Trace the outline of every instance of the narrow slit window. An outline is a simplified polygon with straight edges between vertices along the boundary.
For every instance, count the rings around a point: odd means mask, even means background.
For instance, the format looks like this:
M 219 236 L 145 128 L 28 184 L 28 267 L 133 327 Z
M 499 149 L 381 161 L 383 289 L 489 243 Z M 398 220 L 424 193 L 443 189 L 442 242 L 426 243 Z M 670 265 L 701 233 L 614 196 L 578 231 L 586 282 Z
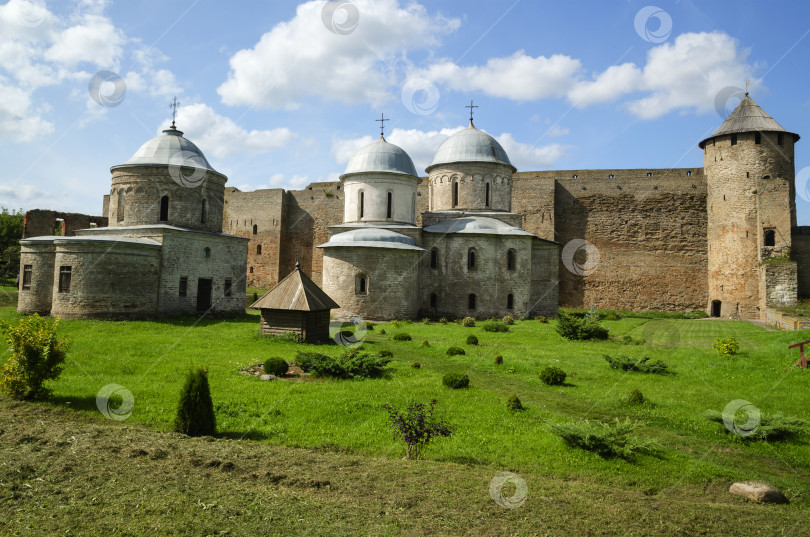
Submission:
M 202 201 L 201 208 L 201 216 L 200 223 L 204 224 L 205 222 L 206 224 L 207 216 L 207 200 L 203 199 Z
M 262 253 L 262 246 L 260 243 L 256 248 L 256 253 L 257 255 L 261 255 Z
M 476 295 L 474 294 L 469 294 L 468 297 L 468 309 L 472 310 L 476 309 Z
M 163 222 L 168 221 L 169 209 L 169 196 L 162 196 L 160 202 L 160 209 L 159 220 Z
M 256 224 L 254 224 L 252 228 L 252 234 L 255 235 L 257 234 L 258 230 L 258 228 Z
M 72 266 L 61 266 L 59 276 L 59 285 L 58 289 L 59 293 L 63 293 L 66 294 L 70 292 L 71 281 L 72 273 Z
M 507 295 L 507 309 L 512 310 L 514 306 L 514 297 L 511 293 Z
M 438 252 L 435 248 L 431 250 L 430 255 L 430 268 L 435 270 L 438 266 Z
M 515 270 L 516 266 L 516 253 L 514 249 L 509 249 L 507 253 L 507 269 L 511 271 Z
M 211 249 L 207 247 L 203 249 L 203 257 L 207 259 L 211 257 Z
M 490 183 L 486 183 L 485 190 L 485 205 L 486 207 L 490 207 Z
M 430 308 L 436 308 L 437 306 L 437 294 L 435 293 L 431 293 L 430 296 Z
M 468 252 L 468 269 L 470 270 L 474 270 L 476 266 L 476 255 L 475 250 L 470 249 Z
M 181 277 L 179 281 L 179 289 L 178 296 L 181 297 L 187 297 L 188 279 L 187 277 Z
M 32 274 L 32 265 L 24 265 L 22 283 L 22 290 L 30 290 L 31 286 Z
M 227 297 L 231 297 L 232 295 L 232 280 L 230 279 L 225 279 L 224 284 L 224 296 Z
M 359 194 L 359 217 L 361 220 L 364 216 L 364 192 L 361 191 Z
M 388 191 L 387 198 L 387 217 L 388 219 L 392 218 L 392 212 L 393 208 L 392 199 L 392 193 Z
M 737 145 L 737 134 L 731 134 L 731 138 L 730 136 L 732 146 Z
M 761 144 L 761 134 L 760 132 L 756 132 L 755 135 L 755 144 Z
M 458 197 L 459 191 L 458 182 L 454 182 L 453 185 L 453 202 L 452 204 L 454 208 L 458 205 L 458 201 L 459 195 Z
M 777 144 L 779 145 L 783 145 L 784 140 L 784 136 L 782 133 L 778 133 L 777 136 Z

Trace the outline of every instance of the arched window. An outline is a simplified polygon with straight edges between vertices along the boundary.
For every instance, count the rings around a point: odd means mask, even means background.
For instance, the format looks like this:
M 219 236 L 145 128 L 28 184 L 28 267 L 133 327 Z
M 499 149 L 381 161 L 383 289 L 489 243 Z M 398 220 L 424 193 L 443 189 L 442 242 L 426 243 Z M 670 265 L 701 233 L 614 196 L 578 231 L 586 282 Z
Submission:
M 764 245 L 767 246 L 775 246 L 775 231 L 773 230 L 766 230 L 764 233 Z
M 490 183 L 486 183 L 485 190 L 485 206 L 488 207 L 490 206 Z
M 511 310 L 514 306 L 514 297 L 511 293 L 507 295 L 507 309 Z
M 468 269 L 470 270 L 474 270 L 476 266 L 476 259 L 475 250 L 473 249 L 469 249 L 468 252 Z
M 511 271 L 516 270 L 516 253 L 514 249 L 509 249 L 507 253 L 507 269 Z
M 392 193 L 388 191 L 387 198 L 387 217 L 388 219 L 392 218 L 392 208 L 393 210 L 392 201 Z
M 476 307 L 476 295 L 474 294 L 469 294 L 468 297 L 468 309 L 474 310 Z
M 207 200 L 203 199 L 202 201 L 201 208 L 201 218 L 200 223 L 204 224 L 205 222 L 206 224 L 207 214 Z
M 459 204 L 458 203 L 459 195 L 458 197 L 459 189 L 458 182 L 454 182 L 453 185 L 453 191 L 452 195 L 453 199 L 452 202 L 452 206 L 455 207 Z
M 356 276 L 356 282 L 355 293 L 359 295 L 364 295 L 368 294 L 368 279 L 366 275 L 361 273 Z
M 365 278 L 361 278 L 360 281 L 359 289 L 361 293 L 365 293 L 366 291 L 366 280 Z
M 169 197 L 165 194 L 160 200 L 160 205 L 159 220 L 162 222 L 168 221 L 169 207 Z
M 124 193 L 123 189 L 118 192 L 117 218 L 118 222 L 124 221 L 125 213 L 125 206 Z
M 252 234 L 255 235 L 257 234 L 258 229 L 256 224 L 254 224 L 252 228 Z
M 253 274 L 254 271 L 253 266 L 250 266 L 249 269 L 249 273 L 252 274 Z
M 438 252 L 436 248 L 433 248 L 430 253 L 430 269 L 434 269 L 438 268 Z
M 359 194 L 359 219 L 362 219 L 364 216 L 364 193 L 362 190 Z
M 261 255 L 262 253 L 262 245 L 260 244 L 256 246 L 256 253 L 257 255 Z
M 432 309 L 437 307 L 437 294 L 435 293 L 431 293 L 430 296 L 430 308 L 432 308 Z
M 203 255 L 204 253 L 204 258 L 208 259 L 209 258 L 211 257 L 211 250 L 209 247 L 205 247 L 204 250 Z

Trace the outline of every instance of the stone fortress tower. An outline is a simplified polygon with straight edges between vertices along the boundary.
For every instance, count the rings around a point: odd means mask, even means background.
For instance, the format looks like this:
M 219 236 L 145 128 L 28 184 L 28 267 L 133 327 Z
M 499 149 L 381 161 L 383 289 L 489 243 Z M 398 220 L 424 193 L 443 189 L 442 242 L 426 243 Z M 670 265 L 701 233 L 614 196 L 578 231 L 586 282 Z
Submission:
M 219 314 L 244 313 L 247 240 L 222 233 L 222 210 L 226 177 L 212 168 L 199 148 L 184 137 L 172 122 L 172 127 L 146 143 L 125 163 L 112 167 L 112 185 L 109 196 L 105 196 L 105 210 L 110 226 L 75 230 L 75 236 L 40 236 L 21 240 L 21 281 L 18 305 L 18 312 L 51 314 L 66 317 L 137 318 L 204 312 Z
M 711 136 L 700 142 L 699 146 L 703 149 L 707 190 L 708 288 L 708 312 L 715 317 L 762 318 L 768 306 L 795 305 L 797 298 L 797 263 L 791 260 L 792 234 L 796 226 L 794 154 L 794 143 L 799 140 L 799 135 L 787 131 L 757 105 L 747 94 L 726 120 Z
M 369 319 L 473 316 L 478 318 L 557 313 L 558 296 L 559 243 L 538 238 L 520 228 L 522 215 L 511 212 L 511 176 L 515 170 L 499 142 L 474 126 L 471 118 L 469 127 L 454 134 L 441 144 L 428 168 L 429 210 L 421 214 L 421 227 L 417 226 L 418 179 L 411 158 L 400 148 L 386 142 L 384 138 L 357 151 L 341 178 L 345 198 L 343 224 L 330 226 L 331 239 L 317 247 L 323 250 L 323 290 L 341 306 L 340 314 L 354 314 Z

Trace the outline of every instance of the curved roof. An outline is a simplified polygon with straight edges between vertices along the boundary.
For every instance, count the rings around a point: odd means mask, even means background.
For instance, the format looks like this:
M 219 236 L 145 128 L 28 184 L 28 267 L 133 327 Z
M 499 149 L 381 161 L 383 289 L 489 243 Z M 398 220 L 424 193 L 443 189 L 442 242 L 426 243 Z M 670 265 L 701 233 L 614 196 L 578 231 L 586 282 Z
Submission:
M 800 138 L 798 134 L 792 133 L 786 130 L 749 97 L 747 92 L 745 96 L 719 128 L 710 136 L 700 142 L 699 147 L 703 149 L 707 141 L 715 137 L 728 134 L 750 132 L 781 132 L 791 134 L 794 138 L 794 142 Z
M 350 160 L 344 173 L 340 179 L 350 174 L 372 172 L 378 172 L 410 175 L 416 177 L 417 175 L 416 169 L 410 156 L 401 148 L 388 142 L 381 136 L 377 141 L 362 148 L 356 152 Z
M 423 249 L 415 245 L 415 241 L 411 238 L 395 232 L 380 228 L 370 227 L 343 232 L 333 235 L 327 243 L 318 246 L 318 248 L 341 247 L 363 247 L 384 248 L 403 249 L 423 251 Z
M 477 129 L 471 121 L 468 127 L 451 135 L 438 148 L 431 163 L 425 170 L 429 171 L 432 167 L 442 164 L 465 162 L 490 162 L 504 164 L 516 171 L 504 149 L 494 138 L 485 132 Z
M 520 228 L 508 224 L 500 220 L 487 217 L 464 217 L 454 219 L 446 220 L 440 223 L 423 228 L 425 232 L 451 234 L 455 233 L 470 234 L 518 235 L 519 236 L 533 236 L 532 234 Z
M 212 167 L 200 149 L 192 142 L 184 137 L 182 132 L 173 127 L 162 132 L 162 134 L 148 141 L 141 146 L 130 159 L 123 163 L 112 167 L 111 170 L 118 168 L 136 166 L 164 166 L 173 165 L 201 169 L 222 175 Z

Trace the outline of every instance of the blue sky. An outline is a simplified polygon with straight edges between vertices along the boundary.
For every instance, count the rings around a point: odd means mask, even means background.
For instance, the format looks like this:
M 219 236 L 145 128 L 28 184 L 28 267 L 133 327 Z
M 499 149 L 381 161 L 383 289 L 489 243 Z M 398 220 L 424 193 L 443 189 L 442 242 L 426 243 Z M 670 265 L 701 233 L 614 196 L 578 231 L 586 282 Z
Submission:
M 702 167 L 697 142 L 712 132 L 738 100 L 748 79 L 752 97 L 785 128 L 807 137 L 797 144 L 796 160 L 799 224 L 810 225 L 810 198 L 805 187 L 810 173 L 810 92 L 810 4 L 803 2 L 737 2 L 643 1 L 544 2 L 533 0 L 480 3 L 453 1 L 355 0 L 351 2 L 211 1 L 12 0 L 0 7 L 0 158 L 5 165 L 0 185 L 0 206 L 25 209 L 42 208 L 101 214 L 101 197 L 110 190 L 110 166 L 126 161 L 142 144 L 170 124 L 169 100 L 176 95 L 181 102 L 177 126 L 202 149 L 214 167 L 229 176 L 229 185 L 245 190 L 276 187 L 301 188 L 313 181 L 336 179 L 354 150 L 378 137 L 377 117 L 386 114 L 386 138 L 408 150 L 421 172 L 442 140 L 467 123 L 469 100 L 477 104 L 475 125 L 500 139 L 519 171 L 555 169 Z

